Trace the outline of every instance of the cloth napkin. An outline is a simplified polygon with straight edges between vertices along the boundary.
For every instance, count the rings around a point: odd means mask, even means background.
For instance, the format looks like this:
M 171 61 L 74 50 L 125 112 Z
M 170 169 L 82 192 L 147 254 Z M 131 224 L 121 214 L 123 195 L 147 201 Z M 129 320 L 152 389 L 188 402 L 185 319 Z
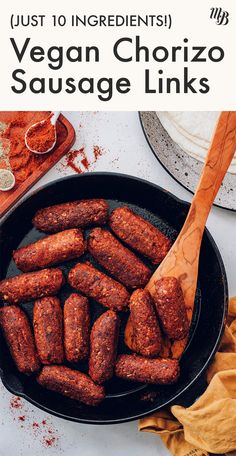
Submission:
M 230 299 L 227 323 L 219 349 L 214 358 L 207 372 L 206 377 L 208 386 L 204 393 L 190 407 L 186 408 L 182 406 L 176 405 L 167 410 L 162 410 L 149 417 L 140 420 L 139 425 L 139 431 L 152 432 L 158 434 L 173 456 L 197 456 L 208 455 L 209 453 L 228 454 L 228 456 L 236 456 L 236 296 Z

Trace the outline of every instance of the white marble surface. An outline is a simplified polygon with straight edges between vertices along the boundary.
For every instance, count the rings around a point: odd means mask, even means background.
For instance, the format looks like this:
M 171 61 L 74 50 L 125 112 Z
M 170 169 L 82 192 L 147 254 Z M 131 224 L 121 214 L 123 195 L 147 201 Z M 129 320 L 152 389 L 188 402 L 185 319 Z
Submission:
M 68 422 L 46 414 L 25 401 L 21 400 L 19 409 L 11 406 L 12 397 L 1 384 L 0 389 L 0 456 L 36 456 L 49 454 L 53 456 L 63 453 L 69 456 L 76 456 L 80 454 L 84 456 L 125 456 L 129 454 L 155 456 L 163 456 L 168 454 L 158 437 L 152 434 L 138 433 L 137 428 L 137 422 L 107 426 L 92 426 Z M 86 153 L 91 159 L 94 144 L 100 146 L 104 152 L 97 162 L 91 166 L 91 171 L 112 171 L 130 174 L 149 180 L 165 188 L 181 198 L 190 201 L 192 195 L 175 182 L 161 166 L 153 155 L 144 137 L 139 121 L 138 114 L 133 112 L 68 112 L 64 113 L 75 127 L 77 138 L 74 148 L 85 146 Z M 228 277 L 230 294 L 236 294 L 236 279 L 235 275 L 236 265 L 236 214 L 219 208 L 213 208 L 207 224 L 209 229 L 220 249 L 225 265 Z M 34 188 L 39 187 L 61 176 L 73 173 L 72 169 L 65 169 L 62 161 L 46 174 Z

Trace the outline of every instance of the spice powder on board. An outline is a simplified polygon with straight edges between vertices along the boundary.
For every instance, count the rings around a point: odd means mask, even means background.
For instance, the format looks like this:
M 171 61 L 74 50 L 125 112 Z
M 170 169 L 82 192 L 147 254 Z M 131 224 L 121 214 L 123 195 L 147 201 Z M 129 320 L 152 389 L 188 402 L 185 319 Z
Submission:
M 35 123 L 44 119 L 48 116 L 49 113 L 45 111 L 36 112 L 28 111 L 16 111 L 12 112 L 0 112 L 0 162 L 1 168 L 11 169 L 16 179 L 16 184 L 23 182 L 50 156 L 51 152 L 46 155 L 36 155 L 29 151 L 25 144 L 25 133 L 30 126 Z M 57 144 L 62 143 L 67 135 L 66 131 L 60 123 L 57 123 Z
M 52 113 L 48 118 L 43 121 L 32 125 L 28 131 L 26 135 L 26 139 L 28 147 L 33 151 L 37 151 L 39 153 L 44 153 L 52 148 L 55 142 L 56 137 L 56 133 L 55 126 L 51 122 Z

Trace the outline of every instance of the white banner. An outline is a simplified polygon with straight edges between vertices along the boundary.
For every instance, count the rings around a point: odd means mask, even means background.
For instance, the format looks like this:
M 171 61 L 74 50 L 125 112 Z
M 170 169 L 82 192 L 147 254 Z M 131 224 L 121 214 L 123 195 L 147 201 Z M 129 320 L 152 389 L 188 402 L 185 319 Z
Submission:
M 24 0 L 20 2 L 8 0 L 2 9 L 0 18 L 1 26 L 1 59 L 0 110 L 172 110 L 235 110 L 235 90 L 236 4 L 235 0 L 223 0 L 215 2 L 211 0 L 199 0 L 195 2 L 187 0 L 159 0 L 132 3 L 127 1 L 112 2 L 107 0 L 79 2 L 73 0 L 63 4 L 55 0 L 35 2 Z

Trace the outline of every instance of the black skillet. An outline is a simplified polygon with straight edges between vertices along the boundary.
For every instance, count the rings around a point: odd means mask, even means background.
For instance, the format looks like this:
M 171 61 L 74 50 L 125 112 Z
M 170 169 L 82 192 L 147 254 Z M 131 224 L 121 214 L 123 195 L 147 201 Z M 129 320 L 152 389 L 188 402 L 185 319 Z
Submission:
M 181 375 L 177 385 L 152 387 L 150 391 L 148 386 L 123 381 L 114 378 L 106 384 L 106 399 L 97 407 L 89 407 L 41 388 L 34 378 L 21 375 L 15 367 L 1 334 L 0 337 L 0 372 L 3 383 L 9 391 L 24 398 L 45 411 L 70 420 L 87 423 L 102 424 L 117 423 L 137 419 L 153 412 L 173 402 L 178 403 L 190 394 L 190 401 L 194 400 L 199 393 L 198 380 L 208 365 L 218 346 L 222 334 L 227 308 L 227 281 L 224 266 L 218 249 L 209 232 L 205 230 L 201 252 L 198 286 L 190 342 L 181 360 Z M 157 186 L 146 181 L 125 175 L 112 173 L 87 173 L 80 176 L 69 177 L 55 181 L 38 190 L 22 202 L 5 220 L 1 226 L 0 251 L 0 279 L 19 273 L 11 258 L 12 250 L 19 246 L 32 242 L 44 236 L 32 227 L 31 220 L 37 209 L 58 203 L 86 198 L 103 198 L 108 199 L 111 211 L 116 206 L 128 205 L 159 228 L 174 241 L 185 219 L 189 205 Z M 123 342 L 123 333 L 128 313 L 121 313 L 122 324 L 119 345 L 119 352 L 129 352 Z M 91 309 L 93 321 L 104 311 L 103 307 L 91 300 Z M 61 291 L 60 296 L 62 303 L 71 291 L 67 284 Z M 71 267 L 77 261 L 71 261 L 61 266 L 66 275 Z M 32 303 L 21 305 L 29 316 L 32 317 Z M 87 366 L 83 363 L 71 367 L 85 371 Z M 91 259 L 87 253 L 83 259 Z

